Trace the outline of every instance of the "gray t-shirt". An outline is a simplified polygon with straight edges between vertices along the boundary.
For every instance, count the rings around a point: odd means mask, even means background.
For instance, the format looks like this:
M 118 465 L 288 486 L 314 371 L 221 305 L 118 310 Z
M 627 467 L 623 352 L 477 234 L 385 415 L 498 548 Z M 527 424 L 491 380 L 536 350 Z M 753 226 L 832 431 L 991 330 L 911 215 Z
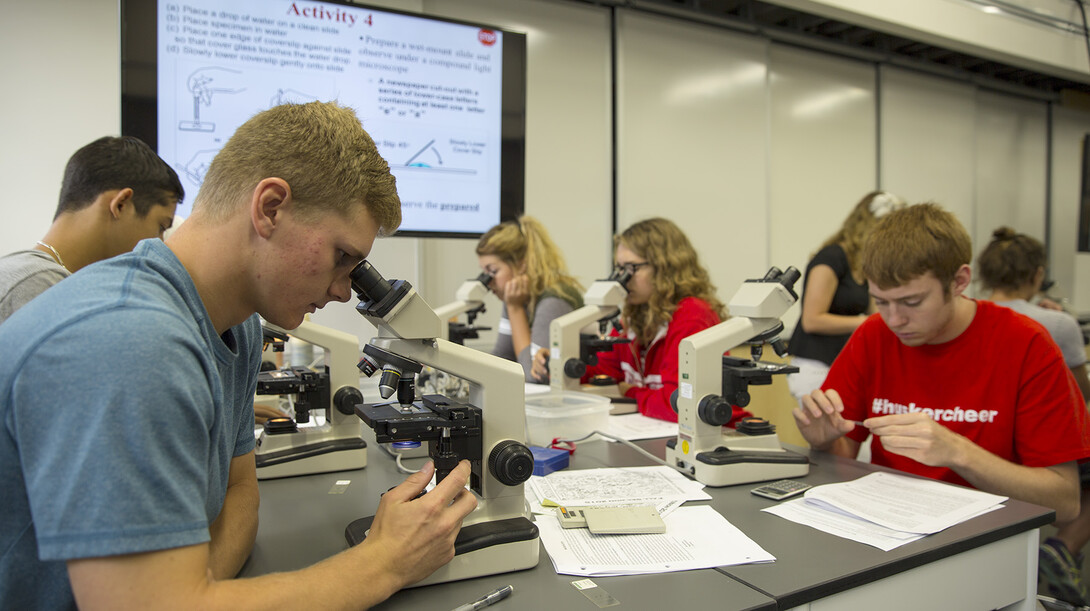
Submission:
M 535 306 L 534 318 L 531 322 L 531 344 L 522 350 L 517 356 L 514 352 L 511 326 L 505 305 L 504 307 L 497 332 L 497 337 L 492 354 L 510 360 L 519 362 L 523 366 L 526 382 L 541 382 L 533 378 L 532 372 L 533 357 L 541 347 L 548 346 L 551 320 L 574 311 L 573 305 L 561 298 L 553 296 L 543 296 Z
M 1071 316 L 1063 312 L 1046 309 L 1023 300 L 1013 300 L 996 302 L 1034 320 L 1045 327 L 1055 342 L 1060 348 L 1066 364 L 1069 368 L 1078 366 L 1087 362 L 1086 354 L 1081 331 L 1076 320 Z
M 70 275 L 69 271 L 57 263 L 49 254 L 36 250 L 24 250 L 11 253 L 0 258 L 0 323 L 32 299 Z

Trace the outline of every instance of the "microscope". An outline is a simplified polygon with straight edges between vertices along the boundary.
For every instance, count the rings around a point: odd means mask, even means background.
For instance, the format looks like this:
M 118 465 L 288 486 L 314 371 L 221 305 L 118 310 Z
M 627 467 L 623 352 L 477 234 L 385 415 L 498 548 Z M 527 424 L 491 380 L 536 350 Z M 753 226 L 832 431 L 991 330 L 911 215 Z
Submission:
M 355 412 L 374 431 L 378 442 L 425 441 L 436 468 L 436 481 L 442 480 L 463 459 L 469 460 L 472 470 L 468 486 L 479 498 L 478 508 L 465 519 L 455 544 L 455 558 L 416 586 L 439 583 L 536 567 L 539 553 L 539 537 L 522 490 L 533 471 L 533 456 L 525 444 L 524 373 L 519 364 L 442 339 L 442 320 L 405 280 L 387 281 L 365 260 L 351 271 L 351 281 L 360 301 L 356 309 L 379 331 L 366 346 L 359 367 L 368 376 L 380 370 L 379 393 L 385 399 L 397 396 L 392 402 L 357 405 Z M 440 395 L 426 395 L 417 401 L 414 380 L 424 365 L 467 380 L 471 386 L 467 402 L 459 402 Z M 354 520 L 346 529 L 345 537 L 352 546 L 365 540 L 374 516 Z
M 750 402 L 749 384 L 771 384 L 773 375 L 798 372 L 796 367 L 760 361 L 764 343 L 770 343 L 781 357 L 787 351 L 778 336 L 783 328 L 780 318 L 797 299 L 792 287 L 801 274 L 791 266 L 784 272 L 774 267 L 762 278 L 745 282 L 728 304 L 731 318 L 682 340 L 679 346 L 679 387 L 672 399 L 678 418 L 678 437 L 667 442 L 666 461 L 683 469 L 703 484 L 715 487 L 802 476 L 808 474 L 809 464 L 807 457 L 782 449 L 771 424 L 760 418 L 745 419 L 733 430 L 722 428 L 732 417 L 732 405 L 746 407 Z M 736 358 L 724 353 L 741 344 L 751 345 L 751 359 Z
M 259 373 L 256 395 L 289 395 L 294 398 L 295 418 L 275 418 L 268 420 L 256 442 L 255 455 L 258 479 L 269 479 L 299 475 L 358 469 L 366 467 L 366 443 L 363 438 L 363 428 L 355 414 L 355 407 L 363 398 L 359 388 L 359 372 L 356 365 L 360 346 L 355 336 L 304 320 L 295 330 L 285 331 L 265 322 L 266 335 L 289 335 L 325 349 L 325 367 L 317 371 L 304 367 L 290 367 Z M 323 413 L 324 420 L 311 422 L 311 411 Z
M 613 343 L 624 343 L 630 341 L 626 338 L 605 336 L 605 330 L 610 320 L 619 314 L 627 295 L 626 286 L 632 275 L 618 267 L 607 279 L 595 281 L 584 295 L 585 306 L 550 321 L 550 360 L 549 367 L 550 387 L 553 392 L 579 391 L 581 387 L 580 381 L 588 365 L 597 365 L 597 352 L 611 349 Z
M 456 291 L 455 301 L 434 309 L 440 321 L 447 321 L 445 329 L 447 333 L 442 338 L 457 344 L 463 344 L 466 339 L 478 339 L 478 332 L 489 328 L 474 325 L 475 318 L 485 311 L 484 299 L 488 292 L 488 285 L 493 277 L 486 272 L 482 272 L 478 277 L 467 280 Z M 466 313 L 466 323 L 452 322 L 450 319 Z

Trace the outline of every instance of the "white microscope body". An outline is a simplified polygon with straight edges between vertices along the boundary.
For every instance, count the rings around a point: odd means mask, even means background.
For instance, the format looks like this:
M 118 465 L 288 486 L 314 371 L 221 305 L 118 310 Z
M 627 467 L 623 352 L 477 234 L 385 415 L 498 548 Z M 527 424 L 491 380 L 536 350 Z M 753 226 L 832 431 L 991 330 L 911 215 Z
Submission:
M 364 260 L 352 273 L 353 286 L 362 301 L 356 308 L 379 331 L 364 349 L 365 357 L 360 367 L 383 368 L 379 389 L 385 399 L 397 392 L 397 402 L 358 406 L 356 412 L 375 432 L 379 442 L 402 440 L 426 441 L 440 480 L 464 458 L 470 460 L 473 470 L 469 487 L 479 496 L 478 508 L 465 519 L 456 543 L 456 558 L 416 586 L 531 568 L 538 564 L 539 540 L 522 487 L 533 471 L 533 457 L 526 445 L 525 430 L 524 374 L 519 364 L 442 339 L 443 322 L 407 281 L 387 281 Z M 469 398 L 465 404 L 434 394 L 415 402 L 414 376 L 425 365 L 469 381 Z M 345 533 L 351 545 L 362 541 L 373 518 L 364 518 L 351 523 Z
M 684 469 L 702 483 L 715 487 L 802 476 L 808 474 L 809 464 L 805 457 L 783 449 L 774 433 L 774 428 L 766 423 L 751 434 L 744 434 L 742 425 L 735 431 L 722 428 L 730 419 L 733 404 L 744 408 L 748 403 L 747 380 L 765 384 L 771 383 L 771 375 L 798 371 L 794 367 L 725 356 L 726 351 L 757 339 L 758 352 L 764 334 L 777 333 L 783 327 L 779 319 L 798 298 L 791 288 L 800 275 L 793 267 L 784 272 L 773 267 L 764 279 L 746 281 L 729 302 L 731 318 L 682 340 L 679 346 L 679 386 L 675 401 L 679 426 L 678 438 L 667 443 L 666 461 Z
M 588 352 L 584 349 L 581 334 L 599 335 L 598 323 L 612 318 L 618 314 L 627 296 L 626 284 L 631 274 L 622 272 L 604 280 L 595 281 L 584 295 L 584 306 L 550 321 L 550 358 L 549 369 L 550 387 L 553 392 L 570 391 L 580 391 L 581 378 L 585 372 L 588 358 L 593 359 L 596 352 Z
M 268 327 L 325 349 L 325 372 L 302 371 L 307 378 L 321 379 L 320 384 L 304 383 L 298 373 L 300 368 L 291 368 L 274 372 L 263 372 L 259 378 L 258 393 L 263 394 L 306 394 L 311 397 L 320 397 L 321 405 L 311 406 L 324 412 L 324 422 L 308 427 L 310 416 L 297 402 L 296 419 L 276 419 L 267 423 L 256 442 L 255 456 L 258 479 L 266 479 L 364 468 L 367 462 L 366 445 L 363 436 L 363 425 L 354 413 L 354 407 L 362 398 L 359 388 L 359 372 L 357 365 L 360 344 L 355 336 L 305 320 L 294 330 L 284 331 L 266 322 Z
M 473 326 L 473 319 L 485 309 L 484 299 L 488 292 L 487 284 L 491 281 L 491 276 L 483 271 L 477 278 L 467 280 L 457 289 L 454 301 L 434 309 L 435 314 L 444 325 L 440 337 L 458 344 L 462 344 L 465 338 L 476 338 L 478 329 Z M 451 322 L 451 319 L 463 314 L 467 314 L 467 323 Z

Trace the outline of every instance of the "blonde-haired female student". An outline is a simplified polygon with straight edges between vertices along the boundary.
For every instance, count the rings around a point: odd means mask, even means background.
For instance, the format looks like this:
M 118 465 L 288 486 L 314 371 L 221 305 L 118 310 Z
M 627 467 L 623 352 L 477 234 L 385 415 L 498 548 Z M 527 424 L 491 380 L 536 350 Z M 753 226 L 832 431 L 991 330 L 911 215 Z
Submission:
M 476 249 L 481 269 L 492 276 L 489 287 L 505 304 L 492 354 L 519 362 L 523 367 L 528 382 L 548 382 L 546 375 L 533 376 L 532 371 L 533 356 L 548 344 L 550 324 L 552 320 L 582 306 L 583 287 L 568 272 L 562 255 L 540 222 L 530 216 L 522 216 L 518 220 L 503 222 L 493 227 L 480 238 Z

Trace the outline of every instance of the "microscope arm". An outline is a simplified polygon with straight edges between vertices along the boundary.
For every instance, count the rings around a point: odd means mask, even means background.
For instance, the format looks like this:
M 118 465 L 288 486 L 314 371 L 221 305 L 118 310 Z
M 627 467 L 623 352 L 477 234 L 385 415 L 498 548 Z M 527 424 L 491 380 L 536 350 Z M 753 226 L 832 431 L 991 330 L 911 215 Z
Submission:
M 435 308 L 435 313 L 442 322 L 449 323 L 450 319 L 457 317 L 464 313 L 483 310 L 485 297 L 488 292 L 487 285 L 491 280 L 491 276 L 485 272 L 476 278 L 467 280 L 456 290 L 455 301 Z M 445 335 L 443 339 L 451 339 Z
M 272 332 L 280 332 L 324 349 L 326 353 L 325 363 L 328 368 L 330 398 L 332 402 L 326 414 L 328 421 L 336 425 L 355 425 L 354 404 L 363 398 L 359 391 L 359 371 L 357 367 L 359 351 L 359 339 L 355 336 L 305 319 L 296 329 L 286 330 L 267 322 L 263 325 Z
M 707 423 L 700 415 L 700 402 L 706 399 L 713 401 L 722 394 L 722 354 L 780 325 L 780 318 L 797 299 L 792 287 L 799 277 L 799 272 L 791 266 L 785 273 L 773 267 L 763 279 L 743 283 L 730 302 L 728 307 L 733 317 L 682 340 L 679 345 L 679 387 L 676 403 L 679 421 L 679 435 L 691 438 L 697 448 L 714 447 L 720 433 L 720 425 Z
M 677 401 L 679 432 L 694 439 L 698 447 L 702 447 L 701 439 L 718 440 L 721 426 L 705 423 L 698 412 L 701 400 L 720 396 L 722 392 L 722 355 L 728 351 L 778 324 L 779 318 L 753 319 L 742 317 L 734 317 L 682 340 L 679 345 L 679 387 Z
M 578 362 L 580 358 L 580 335 L 584 328 L 601 320 L 610 318 L 618 313 L 619 308 L 615 306 L 586 305 L 581 308 L 552 320 L 550 324 L 550 365 L 549 369 L 550 385 L 554 391 L 577 390 L 580 384 L 579 377 L 569 376 L 565 370 L 568 362 Z M 597 334 L 597 327 L 592 331 Z

